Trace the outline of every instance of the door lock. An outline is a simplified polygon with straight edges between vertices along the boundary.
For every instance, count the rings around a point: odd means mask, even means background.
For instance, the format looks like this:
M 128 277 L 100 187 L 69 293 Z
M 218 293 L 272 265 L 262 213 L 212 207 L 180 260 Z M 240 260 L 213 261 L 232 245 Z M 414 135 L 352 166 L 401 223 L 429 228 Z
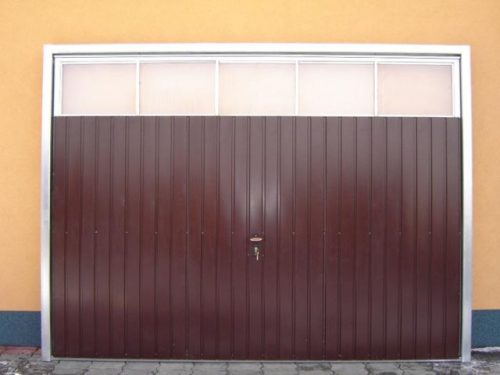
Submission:
M 254 254 L 257 262 L 258 261 L 259 261 L 260 250 L 258 246 L 254 246 Z
M 257 262 L 258 260 L 259 262 L 260 257 L 262 257 L 261 251 L 263 250 L 261 249 L 263 242 L 264 238 L 258 234 L 254 234 L 249 240 L 250 240 L 253 256 L 255 256 Z

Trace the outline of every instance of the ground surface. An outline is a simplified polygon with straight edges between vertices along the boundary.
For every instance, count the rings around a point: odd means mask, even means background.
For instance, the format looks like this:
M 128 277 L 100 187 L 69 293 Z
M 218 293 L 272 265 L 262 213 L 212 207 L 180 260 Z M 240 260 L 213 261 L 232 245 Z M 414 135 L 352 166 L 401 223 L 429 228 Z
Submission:
M 379 362 L 357 363 L 266 363 L 232 362 L 192 363 L 113 361 L 60 361 L 44 362 L 40 360 L 40 352 L 35 348 L 10 348 L 0 347 L 0 374 L 27 374 L 40 375 L 44 374 L 77 375 L 145 375 L 149 374 L 160 375 L 251 375 L 255 374 L 264 375 L 286 375 L 290 374 L 303 375 L 331 375 L 335 374 L 348 375 L 423 375 L 446 374 L 454 375 L 465 374 L 500 374 L 500 353 L 477 353 L 473 355 L 473 362 L 465 364 L 442 362 L 428 363 L 424 362 L 416 363 Z

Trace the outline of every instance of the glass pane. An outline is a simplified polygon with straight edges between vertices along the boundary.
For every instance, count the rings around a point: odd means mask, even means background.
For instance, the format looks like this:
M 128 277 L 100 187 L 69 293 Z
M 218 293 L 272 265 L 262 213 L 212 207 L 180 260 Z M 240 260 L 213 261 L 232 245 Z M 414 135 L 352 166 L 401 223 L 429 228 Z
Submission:
M 307 63 L 299 65 L 299 114 L 314 115 L 372 115 L 374 111 L 374 77 L 372 64 Z
M 378 67 L 378 98 L 379 114 L 398 115 L 412 115 L 441 116 L 453 114 L 452 84 L 452 71 L 451 66 L 447 65 L 389 64 L 380 64 Z
M 135 64 L 70 64 L 63 65 L 62 110 L 62 114 L 135 114 L 135 82 L 136 68 Z
M 275 114 L 290 115 L 295 113 L 295 64 L 267 63 L 225 63 L 220 65 L 219 74 L 219 108 L 221 114 L 232 115 L 261 115 Z
M 215 114 L 215 63 L 182 63 L 142 63 L 140 78 L 141 83 L 140 96 L 140 112 L 148 114 Z

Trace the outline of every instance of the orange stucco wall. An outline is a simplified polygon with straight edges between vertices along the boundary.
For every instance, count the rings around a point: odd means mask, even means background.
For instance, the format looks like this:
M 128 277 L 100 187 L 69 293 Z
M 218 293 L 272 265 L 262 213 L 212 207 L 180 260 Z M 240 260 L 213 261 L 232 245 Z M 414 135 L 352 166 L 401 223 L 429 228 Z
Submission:
M 473 84 L 475 220 L 473 302 L 474 309 L 500 309 L 500 122 L 500 0 L 335 0 L 141 0 L 0 0 L 0 164 L 0 310 L 39 310 L 39 175 L 42 45 L 48 43 L 237 42 L 318 42 L 379 43 L 468 44 L 472 46 Z

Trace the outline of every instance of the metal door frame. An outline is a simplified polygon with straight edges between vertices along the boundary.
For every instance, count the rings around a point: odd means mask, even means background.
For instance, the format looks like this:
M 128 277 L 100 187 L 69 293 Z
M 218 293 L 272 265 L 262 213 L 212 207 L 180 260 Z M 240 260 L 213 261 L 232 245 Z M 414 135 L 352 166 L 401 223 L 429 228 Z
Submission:
M 63 45 L 45 45 L 43 55 L 42 119 L 41 140 L 41 244 L 41 326 L 42 360 L 51 360 L 51 278 L 50 261 L 51 251 L 50 247 L 51 165 L 52 119 L 54 111 L 54 97 L 55 59 L 59 57 L 94 55 L 113 57 L 125 55 L 158 55 L 169 56 L 182 55 L 201 56 L 209 54 L 224 55 L 239 55 L 257 58 L 262 55 L 266 58 L 287 55 L 300 55 L 365 57 L 369 56 L 378 57 L 405 56 L 411 58 L 425 57 L 429 58 L 450 57 L 458 58 L 460 63 L 460 101 L 462 125 L 461 135 L 462 145 L 462 274 L 461 297 L 462 301 L 461 322 L 461 356 L 456 359 L 467 363 L 471 358 L 472 280 L 473 191 L 472 168 L 472 120 L 470 47 L 466 45 L 422 45 L 400 44 L 340 44 L 318 43 L 170 43 L 166 44 L 85 44 Z

